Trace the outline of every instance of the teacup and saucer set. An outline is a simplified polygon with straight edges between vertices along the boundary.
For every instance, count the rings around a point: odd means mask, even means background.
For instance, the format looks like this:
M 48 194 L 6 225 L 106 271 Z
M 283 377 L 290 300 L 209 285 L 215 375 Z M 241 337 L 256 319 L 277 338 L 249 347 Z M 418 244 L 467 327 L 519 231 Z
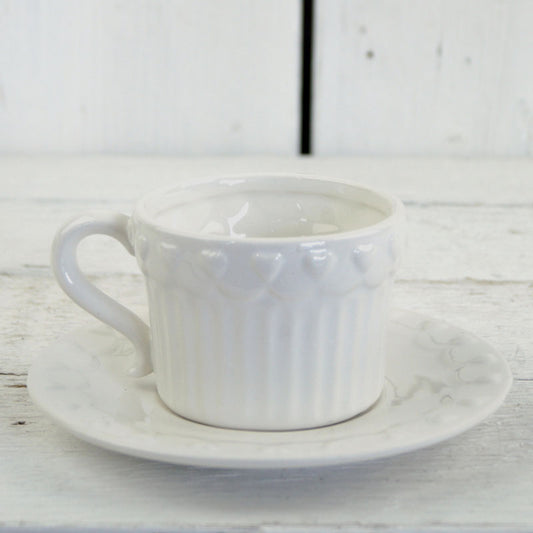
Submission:
M 479 423 L 502 404 L 512 381 L 506 361 L 487 343 L 468 332 L 438 320 L 410 312 L 390 309 L 391 291 L 404 240 L 404 207 L 392 196 L 345 181 L 307 176 L 270 174 L 220 177 L 156 191 L 140 199 L 131 217 L 121 214 L 86 215 L 69 222 L 57 233 L 52 252 L 52 265 L 59 284 L 75 302 L 106 324 L 83 328 L 54 343 L 35 361 L 28 375 L 28 389 L 33 401 L 59 425 L 90 443 L 126 454 L 170 463 L 227 468 L 304 467 L 356 462 L 409 452 L 447 439 Z M 92 285 L 80 271 L 75 254 L 79 241 L 94 233 L 116 237 L 137 260 L 146 280 L 150 325 Z

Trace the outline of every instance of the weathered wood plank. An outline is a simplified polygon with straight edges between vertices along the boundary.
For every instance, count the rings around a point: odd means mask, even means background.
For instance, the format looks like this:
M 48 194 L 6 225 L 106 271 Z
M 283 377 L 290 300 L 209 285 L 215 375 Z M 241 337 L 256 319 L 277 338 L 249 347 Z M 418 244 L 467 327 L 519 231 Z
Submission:
M 36 531 L 46 528 L 163 531 L 303 531 L 454 531 L 528 531 L 533 523 L 532 466 L 533 371 L 531 321 L 533 294 L 531 243 L 533 162 L 516 160 L 490 161 L 253 158 L 239 159 L 178 160 L 162 158 L 11 158 L 0 164 L 0 237 L 3 253 L 0 259 L 0 426 L 0 530 L 22 525 Z M 48 270 L 48 251 L 54 230 L 64 218 L 91 206 L 130 210 L 133 201 L 142 191 L 173 181 L 213 173 L 263 170 L 298 170 L 346 176 L 397 192 L 407 202 L 410 222 L 409 253 L 396 286 L 394 304 L 443 319 L 472 331 L 495 346 L 510 363 L 516 381 L 504 405 L 484 423 L 456 438 L 427 450 L 370 463 L 308 470 L 228 471 L 171 466 L 119 455 L 85 444 L 55 426 L 31 404 L 24 386 L 27 371 L 34 357 L 55 339 L 81 325 L 95 321 L 63 295 Z M 84 244 L 81 261 L 99 286 L 128 306 L 143 307 L 145 303 L 143 279 L 118 243 L 97 238 Z
M 526 1 L 472 0 L 465 2 L 458 0 L 416 0 L 411 2 L 348 0 L 319 0 L 317 4 L 316 27 L 313 144 L 317 154 L 382 154 L 531 155 L 533 148 L 532 94 L 533 80 L 528 74 L 533 44 L 533 5 Z
M 0 63 L 2 70 L 0 89 L 0 151 L 84 153 L 90 152 L 192 154 L 297 153 L 299 136 L 300 4 L 297 0 L 272 0 L 268 2 L 240 0 L 190 2 L 186 0 L 150 0 L 94 2 L 90 0 L 27 1 L 2 0 L 0 7 Z
M 503 284 L 469 281 L 457 283 L 453 282 L 399 281 L 394 296 L 394 305 L 440 318 L 474 332 L 495 346 L 510 362 L 515 377 L 522 379 L 533 379 L 533 359 L 527 356 L 533 351 L 533 339 L 530 334 L 531 320 L 531 302 L 533 298 L 533 283 L 511 283 Z M 0 352 L 0 372 L 25 373 L 34 357 L 54 339 L 79 326 L 95 320 L 73 303 L 60 289 L 50 275 L 36 276 L 0 276 L 0 338 L 4 339 Z M 125 304 L 143 309 L 146 305 L 144 282 L 140 275 L 110 274 L 91 278 L 104 290 Z
M 533 438 L 533 406 L 529 400 L 533 391 L 533 382 L 517 382 L 503 407 L 479 426 L 445 443 L 410 454 L 362 464 L 313 469 L 258 471 L 218 470 L 165 465 L 123 456 L 85 444 L 55 426 L 30 403 L 23 388 L 8 388 L 17 380 L 0 375 L 0 423 L 3 428 L 0 443 L 0 478 L 7 489 L 2 494 L 1 524 L 8 525 L 23 524 L 82 528 L 90 527 L 167 530 L 178 525 L 180 530 L 200 530 L 204 527 L 228 529 L 270 530 L 314 527 L 324 531 L 345 527 L 350 530 L 372 531 L 402 528 L 409 531 L 423 531 L 494 527 L 506 530 L 525 528 L 533 522 L 533 498 L 530 489 L 531 450 L 526 444 Z
M 0 171 L 0 202 L 32 199 L 39 202 L 60 201 L 68 203 L 78 200 L 87 205 L 109 202 L 131 205 L 140 196 L 151 189 L 186 180 L 221 174 L 279 172 L 305 172 L 348 179 L 391 191 L 408 203 L 482 205 L 533 205 L 533 191 L 530 185 L 533 172 L 533 160 L 518 158 L 511 159 L 435 158 L 371 158 L 359 157 L 329 158 L 325 157 L 297 158 L 288 157 L 192 158 L 97 156 L 3 156 Z
M 533 279 L 533 233 L 530 229 L 533 225 L 533 206 L 517 206 L 511 209 L 502 207 L 442 206 L 410 204 L 407 209 L 408 219 L 408 244 L 402 269 L 399 274 L 401 279 L 453 280 L 469 279 L 526 281 Z M 23 271 L 48 270 L 50 250 L 54 234 L 62 224 L 75 215 L 104 208 L 130 213 L 133 205 L 125 202 L 103 202 L 85 203 L 80 201 L 36 203 L 25 201 L 14 203 L 5 203 L 0 211 L 0 226 L 4 234 L 2 238 L 4 249 L 9 252 L 0 256 L 0 272 L 15 274 Z M 106 237 L 93 237 L 83 242 L 80 247 L 80 262 L 87 272 L 102 275 L 108 272 L 139 272 L 135 260 L 124 251 L 121 245 Z

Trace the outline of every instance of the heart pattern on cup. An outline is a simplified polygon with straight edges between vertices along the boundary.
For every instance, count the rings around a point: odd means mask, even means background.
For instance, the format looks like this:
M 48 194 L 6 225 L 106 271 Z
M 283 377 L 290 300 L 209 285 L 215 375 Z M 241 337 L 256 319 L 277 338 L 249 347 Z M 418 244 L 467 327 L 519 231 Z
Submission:
M 391 234 L 388 239 L 388 248 L 389 254 L 392 260 L 395 261 L 398 259 L 402 247 L 401 240 L 401 235 L 397 234 Z
M 198 254 L 198 263 L 203 269 L 205 271 L 215 279 L 219 279 L 223 277 L 227 270 L 228 266 L 228 259 L 226 254 L 220 250 L 204 249 Z
M 268 283 L 272 282 L 278 275 L 285 261 L 284 256 L 278 252 L 257 252 L 252 255 L 251 261 L 251 265 L 253 269 L 258 275 L 262 279 Z
M 136 240 L 135 245 L 135 253 L 137 257 L 143 261 L 147 259 L 149 248 L 148 241 L 147 237 L 143 235 L 139 235 Z
M 289 297 L 294 293 L 295 285 L 302 275 L 315 280 L 308 289 L 315 287 L 322 292 L 339 296 L 360 286 L 376 287 L 394 275 L 403 243 L 403 233 L 394 232 L 383 235 L 380 239 L 368 240 L 363 238 L 349 246 L 334 242 L 317 242 L 297 248 L 272 247 L 263 250 L 251 246 L 249 250 L 237 249 L 225 249 L 223 245 L 204 243 L 198 248 L 169 239 L 161 240 L 157 243 L 149 242 L 148 236 L 137 235 L 135 241 L 136 254 L 143 271 L 153 278 L 165 281 L 172 279 L 188 286 L 195 278 L 200 290 L 208 289 L 205 284 L 216 282 L 216 289 L 245 297 L 246 291 L 261 294 L 267 291 L 280 297 Z
M 353 258 L 356 265 L 364 274 L 371 268 L 376 252 L 376 246 L 372 243 L 364 243 L 356 247 L 353 252 Z
M 335 258 L 334 254 L 326 248 L 321 248 L 319 249 L 312 249 L 307 251 L 303 260 L 304 268 L 308 274 L 316 278 L 319 278 L 323 276 L 332 268 Z
M 173 264 L 177 263 L 180 257 L 180 252 L 179 248 L 176 244 L 172 243 L 162 242 L 160 244 L 161 254 L 167 264 Z

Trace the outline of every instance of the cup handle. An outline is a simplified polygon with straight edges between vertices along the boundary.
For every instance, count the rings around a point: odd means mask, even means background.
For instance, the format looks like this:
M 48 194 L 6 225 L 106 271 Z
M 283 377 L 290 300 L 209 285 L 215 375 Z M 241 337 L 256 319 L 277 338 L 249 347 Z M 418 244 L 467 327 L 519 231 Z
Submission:
M 130 375 L 138 377 L 146 375 L 152 371 L 152 366 L 150 354 L 150 331 L 148 325 L 135 314 L 108 296 L 87 280 L 80 269 L 77 260 L 77 249 L 79 242 L 88 236 L 96 234 L 108 235 L 118 240 L 130 254 L 134 255 L 134 249 L 128 237 L 128 225 L 129 217 L 119 213 L 109 213 L 100 215 L 86 215 L 78 217 L 66 223 L 56 234 L 52 248 L 51 260 L 54 274 L 60 286 L 74 302 L 103 322 L 109 325 L 127 337 L 134 345 L 136 354 L 134 366 L 129 371 Z

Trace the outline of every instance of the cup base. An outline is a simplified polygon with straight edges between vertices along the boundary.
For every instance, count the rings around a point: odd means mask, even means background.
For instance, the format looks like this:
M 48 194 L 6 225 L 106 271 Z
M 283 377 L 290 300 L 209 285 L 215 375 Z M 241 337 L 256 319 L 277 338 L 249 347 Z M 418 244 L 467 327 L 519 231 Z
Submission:
M 375 406 L 379 403 L 383 393 L 383 387 L 377 397 L 371 403 L 360 410 L 347 416 L 338 417 L 325 422 L 312 425 L 308 425 L 285 427 L 269 425 L 268 427 L 265 425 L 248 425 L 227 424 L 215 422 L 206 418 L 188 416 L 174 409 L 167 404 L 161 396 L 158 397 L 162 405 L 174 415 L 187 421 L 209 427 L 234 431 L 276 433 L 310 431 L 342 424 L 359 417 L 363 416 L 375 408 Z

